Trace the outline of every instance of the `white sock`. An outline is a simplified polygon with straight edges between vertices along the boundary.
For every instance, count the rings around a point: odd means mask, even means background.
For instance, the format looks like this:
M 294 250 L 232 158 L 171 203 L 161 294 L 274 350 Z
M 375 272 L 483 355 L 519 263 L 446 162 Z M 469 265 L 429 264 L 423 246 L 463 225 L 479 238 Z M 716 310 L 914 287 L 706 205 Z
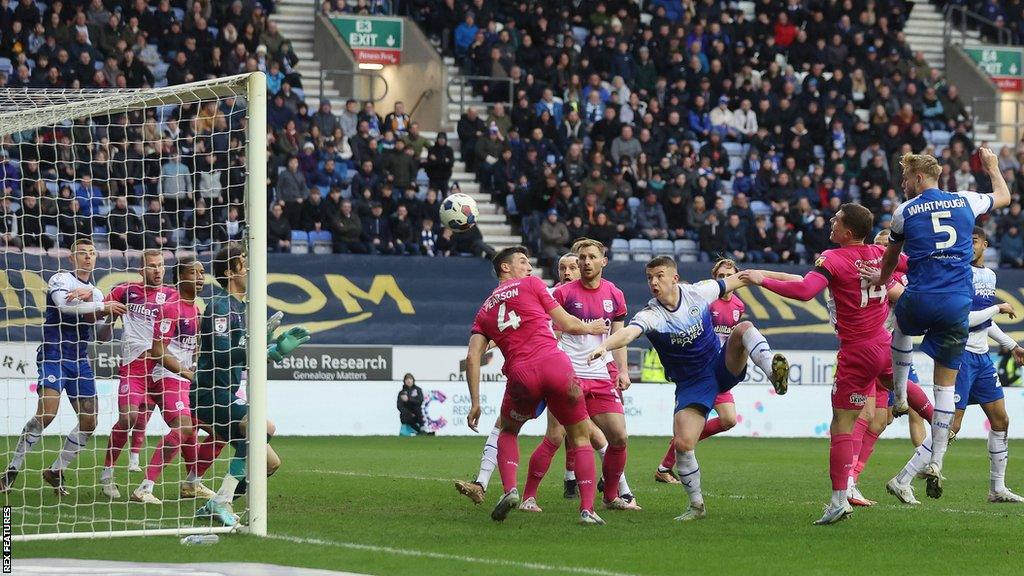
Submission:
M 627 482 L 625 473 L 624 471 L 620 477 L 619 486 L 619 495 L 627 495 L 632 493 Z
M 605 444 L 605 445 L 595 451 L 597 452 L 601 462 L 603 463 L 604 457 L 606 453 L 608 448 L 608 444 Z
M 501 429 L 495 426 L 492 430 L 487 439 L 482 453 L 479 471 L 476 481 L 486 490 L 490 479 L 497 465 L 497 439 Z
M 189 484 L 194 484 L 198 483 L 199 479 L 195 472 L 188 472 L 184 481 Z
M 139 464 L 140 457 L 139 453 L 133 451 L 129 453 L 129 466 L 138 466 Z
M 897 476 L 896 479 L 899 484 L 905 486 L 910 485 L 918 473 L 921 472 L 931 459 L 931 439 L 927 438 L 921 445 L 917 447 L 914 454 L 903 469 Z
M 114 467 L 105 467 L 101 473 L 101 482 L 105 483 L 109 483 L 113 479 L 114 473 Z
M 913 355 L 913 342 L 911 337 L 903 334 L 897 324 L 893 334 L 891 346 L 893 372 L 894 394 L 896 398 L 905 401 L 907 396 L 907 391 L 906 384 L 909 377 L 909 372 L 912 365 Z
M 700 472 L 698 463 L 693 450 L 684 452 L 676 450 L 676 471 L 685 490 L 689 497 L 691 506 L 703 506 L 703 498 L 700 485 Z
M 33 417 L 25 425 L 15 449 L 14 455 L 9 465 L 9 469 L 20 470 L 23 465 L 26 455 L 31 452 L 35 445 L 40 439 L 43 428 L 39 420 Z
M 51 470 L 56 471 L 60 471 L 66 469 L 71 462 L 75 459 L 77 455 L 86 445 L 92 433 L 81 432 L 77 425 L 68 435 L 62 449 L 57 458 L 51 466 Z
M 576 479 L 575 473 L 574 470 L 566 470 L 564 474 L 564 480 L 569 481 L 575 481 Z
M 954 398 L 955 390 L 953 386 L 946 387 L 935 385 L 933 389 L 934 401 L 934 409 L 932 423 L 932 449 L 931 462 L 937 465 L 941 471 L 944 455 L 948 445 L 949 431 L 955 412 L 955 402 Z
M 990 462 L 990 491 L 996 493 L 1007 491 L 1005 484 L 1005 475 L 1008 459 L 1008 435 L 1007 431 L 993 431 L 989 431 L 988 440 L 988 447 Z
M 214 501 L 223 504 L 227 504 L 233 502 L 235 491 L 239 481 L 234 475 L 228 472 L 223 479 L 221 486 L 214 498 Z
M 769 378 L 772 373 L 772 361 L 774 354 L 770 346 L 765 338 L 755 327 L 751 326 L 742 334 L 742 342 L 754 364 Z
M 154 481 L 148 479 L 144 479 L 141 483 L 139 487 L 140 491 L 148 493 L 152 493 L 154 485 Z

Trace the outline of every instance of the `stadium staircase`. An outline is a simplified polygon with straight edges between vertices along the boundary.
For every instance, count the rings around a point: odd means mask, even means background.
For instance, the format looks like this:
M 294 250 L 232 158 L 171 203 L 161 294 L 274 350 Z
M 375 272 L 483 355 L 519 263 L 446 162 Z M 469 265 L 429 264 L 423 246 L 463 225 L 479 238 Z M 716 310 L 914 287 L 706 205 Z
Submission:
M 918 2 L 914 6 L 904 27 L 904 31 L 908 43 L 913 50 L 923 52 L 926 60 L 931 67 L 944 71 L 944 47 L 945 15 L 937 6 L 929 2 Z M 968 30 L 964 36 L 958 28 L 954 26 L 951 31 L 951 41 L 965 46 L 981 46 L 980 34 L 978 31 Z

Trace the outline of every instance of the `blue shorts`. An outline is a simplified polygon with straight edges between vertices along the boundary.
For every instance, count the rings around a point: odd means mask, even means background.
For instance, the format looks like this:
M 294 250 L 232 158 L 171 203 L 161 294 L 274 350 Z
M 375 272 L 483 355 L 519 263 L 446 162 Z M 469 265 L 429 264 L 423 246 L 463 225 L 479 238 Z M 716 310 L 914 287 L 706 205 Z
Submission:
M 64 391 L 69 399 L 83 397 L 93 397 L 97 396 L 93 368 L 87 359 L 77 360 L 41 359 L 37 357 L 37 364 L 39 376 L 39 389 L 48 388 L 59 392 Z
M 959 369 L 964 352 L 968 335 L 968 317 L 972 301 L 971 297 L 965 295 L 918 293 L 906 291 L 897 302 L 895 309 L 895 316 L 900 329 L 907 336 L 924 336 L 921 349 L 937 363 L 951 369 Z
M 908 382 L 909 381 L 919 385 L 919 377 L 914 369 L 913 365 L 911 365 L 908 378 Z M 894 407 L 894 400 L 895 396 L 893 391 L 888 391 L 888 407 Z
M 535 411 L 534 418 L 539 418 L 543 414 L 546 409 L 546 400 L 542 399 L 538 405 Z
M 739 375 L 733 375 L 729 370 L 726 364 L 726 347 L 722 346 L 716 357 L 699 372 L 684 381 L 676 382 L 676 398 L 675 413 L 690 406 L 696 406 L 702 409 L 705 414 L 711 411 L 715 403 L 715 399 L 719 393 L 729 391 L 746 377 L 746 365 Z
M 955 382 L 955 405 L 958 410 L 963 410 L 970 404 L 987 404 L 1004 398 L 1004 393 L 998 379 L 996 368 L 988 354 L 981 354 L 966 352 Z

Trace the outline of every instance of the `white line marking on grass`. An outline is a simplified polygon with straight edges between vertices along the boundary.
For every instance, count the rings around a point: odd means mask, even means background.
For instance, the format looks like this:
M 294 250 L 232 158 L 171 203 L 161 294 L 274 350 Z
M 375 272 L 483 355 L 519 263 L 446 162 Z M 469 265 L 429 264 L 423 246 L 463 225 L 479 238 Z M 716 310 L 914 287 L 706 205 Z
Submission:
M 372 473 L 347 471 L 327 470 L 313 469 L 315 470 L 298 470 L 298 472 L 347 476 L 354 477 L 377 478 L 386 478 L 412 480 L 427 481 L 454 482 L 457 479 L 451 478 L 429 477 L 388 473 Z
M 358 543 L 299 537 L 281 534 L 268 534 L 266 538 L 301 544 L 308 544 L 326 546 L 370 552 L 468 563 L 561 573 L 582 574 L 596 576 L 633 576 L 628 573 L 624 573 L 592 568 L 548 565 L 534 562 L 528 562 L 491 558 L 484 558 L 435 552 L 396 548 Z

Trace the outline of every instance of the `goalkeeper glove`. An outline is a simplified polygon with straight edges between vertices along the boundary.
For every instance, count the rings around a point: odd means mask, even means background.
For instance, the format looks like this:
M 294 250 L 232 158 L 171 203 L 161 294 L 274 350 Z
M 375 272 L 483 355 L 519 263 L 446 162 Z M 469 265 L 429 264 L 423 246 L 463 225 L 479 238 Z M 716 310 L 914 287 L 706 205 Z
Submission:
M 281 361 L 285 356 L 289 355 L 296 349 L 303 344 L 309 341 L 310 337 L 308 330 L 302 327 L 293 327 L 276 339 L 275 343 L 270 346 L 268 350 L 268 356 L 276 362 Z
M 274 333 L 281 323 L 284 315 L 280 310 L 274 314 L 268 319 L 267 328 L 267 340 L 270 341 L 274 339 Z

